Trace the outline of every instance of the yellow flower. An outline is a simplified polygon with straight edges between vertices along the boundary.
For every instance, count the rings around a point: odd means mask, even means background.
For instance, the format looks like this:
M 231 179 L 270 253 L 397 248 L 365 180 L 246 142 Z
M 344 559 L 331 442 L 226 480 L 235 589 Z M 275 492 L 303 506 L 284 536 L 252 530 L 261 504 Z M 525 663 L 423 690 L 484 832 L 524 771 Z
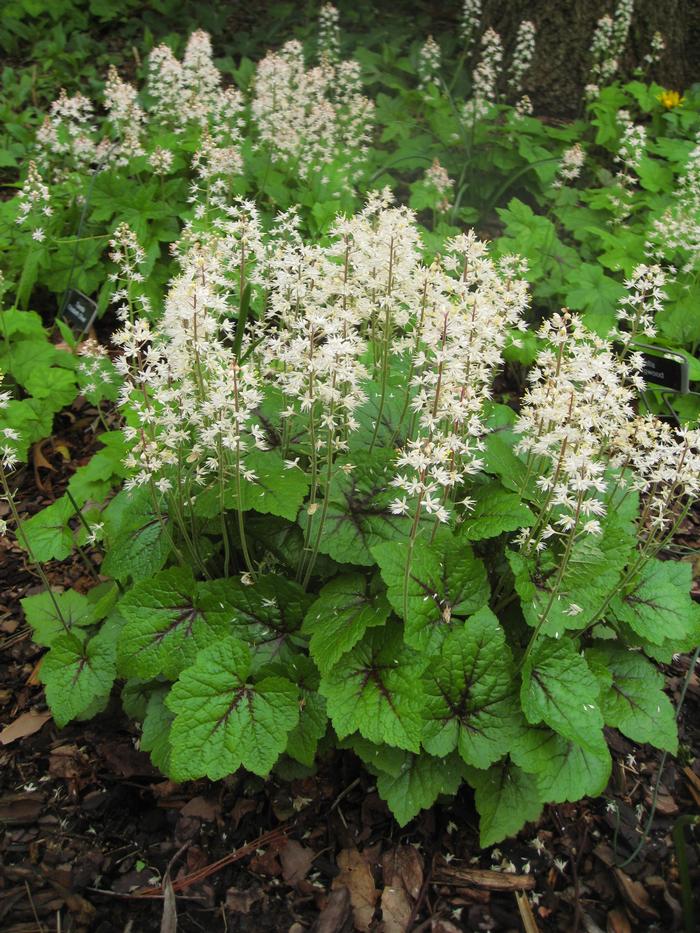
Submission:
M 658 95 L 658 99 L 666 109 L 672 109 L 683 104 L 685 100 L 685 98 L 681 96 L 679 92 L 674 90 L 665 90 L 660 94 Z

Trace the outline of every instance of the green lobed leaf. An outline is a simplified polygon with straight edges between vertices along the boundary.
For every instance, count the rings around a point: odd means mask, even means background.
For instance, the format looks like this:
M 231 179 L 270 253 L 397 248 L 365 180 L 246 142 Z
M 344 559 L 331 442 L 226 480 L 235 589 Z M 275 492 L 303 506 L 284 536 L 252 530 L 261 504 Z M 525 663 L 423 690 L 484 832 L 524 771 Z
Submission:
M 291 644 L 298 638 L 295 634 L 299 629 L 312 598 L 295 581 L 273 574 L 258 574 L 253 585 L 247 585 L 238 577 L 207 581 L 197 584 L 197 604 L 209 622 L 219 630 L 224 630 L 246 642 L 254 650 L 256 663 L 260 664 L 272 660 L 283 660 Z
M 369 741 L 359 734 L 356 733 L 344 739 L 338 740 L 338 748 L 350 748 L 362 761 L 370 772 L 376 776 L 383 773 L 397 777 L 401 771 L 406 759 L 406 752 L 398 748 L 384 744 L 378 745 Z
M 106 446 L 93 454 L 87 464 L 78 468 L 69 480 L 68 489 L 80 507 L 89 500 L 102 501 L 113 487 L 126 475 L 122 462 L 126 454 L 126 445 L 121 432 L 106 432 L 97 439 Z
M 471 545 L 445 530 L 438 534 L 431 545 L 422 538 L 416 540 L 412 550 L 406 541 L 391 542 L 376 545 L 371 549 L 387 588 L 388 599 L 395 611 L 405 622 L 405 640 L 408 645 L 425 652 L 432 652 L 438 648 L 451 626 L 482 608 L 488 601 L 490 592 L 485 568 L 481 560 L 475 557 Z M 404 585 L 409 556 L 410 564 L 407 589 L 406 612 L 404 605 Z
M 121 581 L 131 578 L 135 582 L 149 579 L 165 565 L 171 549 L 170 539 L 163 527 L 169 520 L 166 514 L 161 520 L 154 510 L 149 491 L 145 486 L 134 489 L 123 490 L 113 498 L 103 513 L 105 530 L 106 554 L 102 566 L 103 571 Z
M 27 398 L 20 400 L 10 400 L 0 411 L 0 433 L 8 427 L 19 434 L 19 440 L 13 441 L 11 446 L 15 449 L 19 458 L 26 461 L 30 445 L 47 437 L 51 434 L 53 422 L 53 412 L 38 399 L 32 398 Z
M 563 578 L 558 579 L 560 554 L 548 551 L 534 559 L 525 557 L 519 552 L 507 551 L 507 557 L 515 578 L 515 588 L 519 596 L 525 619 L 530 626 L 537 629 L 546 613 L 546 620 L 541 629 L 542 633 L 556 637 L 566 630 L 580 630 L 595 621 L 608 596 L 618 583 L 625 567 L 635 552 L 635 538 L 620 516 L 606 516 L 601 536 L 588 535 L 574 543 Z
M 627 624 L 638 635 L 658 646 L 666 639 L 683 639 L 693 621 L 693 605 L 690 593 L 692 578 L 692 568 L 689 563 L 680 561 L 662 561 L 654 559 L 647 562 L 624 597 L 616 597 L 611 604 L 612 613 L 615 618 Z
M 407 537 L 410 523 L 406 517 L 393 514 L 389 506 L 395 495 L 388 485 L 393 473 L 393 452 L 377 450 L 372 457 L 358 453 L 345 462 L 338 462 L 338 467 L 331 483 L 330 498 L 319 546 L 320 553 L 327 554 L 340 563 L 372 566 L 375 562 L 371 552 L 371 547 L 384 541 L 401 541 Z M 311 517 L 303 510 L 299 517 L 299 523 L 304 530 L 311 523 L 310 540 L 314 542 L 317 524 L 321 519 L 320 508 Z M 349 473 L 343 469 L 343 465 L 353 465 Z
M 62 560 L 68 557 L 73 551 L 73 533 L 69 524 L 70 520 L 75 517 L 74 510 L 68 498 L 63 496 L 21 524 L 22 533 L 17 538 L 24 546 L 26 536 L 33 559 L 42 563 L 53 559 Z
M 93 606 L 85 595 L 72 590 L 61 592 L 54 592 L 52 598 L 47 590 L 20 600 L 26 619 L 32 630 L 32 640 L 40 645 L 50 647 L 57 637 L 66 632 L 66 626 L 70 631 L 75 627 L 85 627 L 94 624 L 97 620 Z
M 411 414 L 407 404 L 407 392 L 409 401 L 415 391 L 408 386 L 406 376 L 410 364 L 404 357 L 390 365 L 380 423 L 376 435 L 375 446 L 380 449 L 401 447 L 405 441 Z M 371 381 L 365 387 L 368 398 L 359 410 L 358 417 L 358 428 L 350 434 L 349 448 L 353 455 L 367 451 L 375 435 L 375 426 L 380 414 L 381 386 L 378 382 Z
M 96 702 L 108 697 L 116 675 L 115 646 L 111 639 L 97 636 L 88 641 L 71 632 L 58 635 L 53 641 L 51 648 L 43 660 L 41 668 L 41 680 L 45 687 L 47 701 L 58 727 L 62 728 L 69 722 L 84 713 Z
M 612 680 L 603 684 L 601 690 L 601 706 L 606 724 L 616 727 L 635 742 L 648 743 L 675 754 L 678 746 L 678 735 L 674 708 L 664 690 L 664 677 L 642 654 L 614 645 L 600 643 L 586 651 L 586 659 L 604 668 Z
M 469 496 L 474 499 L 474 506 L 465 516 L 461 529 L 468 540 L 476 541 L 494 537 L 506 531 L 514 531 L 531 526 L 534 522 L 534 516 L 530 509 L 521 501 L 520 496 L 505 489 L 499 483 L 490 483 L 483 486 L 476 486 L 469 491 Z
M 423 745 L 428 752 L 437 756 L 444 756 L 457 749 L 464 761 L 479 768 L 486 768 L 508 752 L 511 741 L 521 730 L 523 722 L 514 689 L 514 671 L 511 654 L 505 640 L 505 635 L 494 614 L 487 608 L 483 608 L 469 619 L 463 627 L 453 629 L 445 638 L 439 656 L 433 658 L 423 677 L 425 695 Z
M 149 580 L 139 582 L 120 600 L 119 610 L 126 620 L 119 642 L 119 667 L 126 675 L 147 678 L 161 675 L 174 680 L 182 670 L 194 661 L 197 651 L 230 633 L 229 613 L 209 613 L 203 610 L 196 599 L 196 585 L 190 569 L 177 567 L 162 571 Z
M 311 477 L 297 467 L 290 468 L 285 465 L 282 455 L 275 451 L 260 451 L 256 449 L 246 454 L 245 467 L 255 472 L 257 478 L 253 483 L 241 478 L 241 509 L 246 510 L 254 510 L 260 513 L 276 515 L 294 522 L 308 492 Z
M 266 776 L 286 747 L 288 736 L 299 720 L 298 691 L 294 684 L 282 677 L 267 677 L 254 684 L 249 680 L 251 659 L 249 650 L 244 643 L 230 636 L 213 644 L 199 653 L 194 664 L 183 672 L 167 697 L 166 705 L 176 714 L 171 730 L 171 775 L 179 781 L 206 776 L 215 781 L 235 772 L 241 766 L 261 776 Z
M 540 637 L 534 646 L 522 669 L 521 702 L 523 711 L 528 721 L 533 724 L 544 722 L 559 734 L 593 752 L 600 747 L 600 737 L 603 726 L 603 717 L 598 704 L 599 687 L 597 681 L 573 642 L 567 639 L 560 640 Z
M 361 642 L 341 658 L 334 668 L 321 678 L 319 691 L 327 699 L 327 710 L 339 739 L 356 731 L 374 744 L 387 744 L 415 752 L 419 750 L 422 725 L 421 713 L 423 700 L 420 684 L 420 676 L 425 663 L 413 650 L 404 645 L 400 626 L 389 623 L 380 629 L 369 629 Z
M 618 302 L 625 293 L 625 287 L 611 277 L 606 275 L 599 265 L 588 263 L 582 263 L 567 276 L 568 289 L 565 295 L 566 305 L 572 309 L 587 312 L 586 321 L 590 325 L 589 314 L 598 325 L 595 329 L 600 336 L 607 337 L 616 323 L 616 310 Z
M 529 476 L 525 462 L 516 455 L 513 449 L 513 445 L 518 437 L 512 431 L 504 428 L 495 430 L 486 436 L 483 456 L 485 472 L 498 476 L 505 487 L 518 493 L 518 496 L 529 501 L 536 497 L 536 489 L 534 483 L 534 477 Z
M 491 766 L 487 771 L 468 767 L 466 774 L 468 781 L 475 791 L 475 803 L 480 816 L 480 845 L 484 848 L 501 841 L 505 838 L 516 833 L 526 822 L 535 820 L 539 817 L 542 807 L 535 776 L 526 772 L 507 759 Z
M 74 373 L 67 370 L 54 367 L 46 369 L 35 370 L 28 375 L 25 381 L 25 388 L 28 393 L 41 400 L 51 411 L 56 412 L 69 405 L 73 402 L 77 394 L 77 386 Z
M 461 784 L 463 766 L 458 756 L 454 755 L 444 758 L 436 758 L 424 753 L 419 754 L 403 753 L 403 760 L 398 774 L 380 773 L 377 780 L 377 789 L 380 795 L 386 802 L 399 825 L 404 826 L 422 810 L 432 806 L 440 794 L 454 795 Z
M 302 631 L 310 635 L 309 650 L 321 674 L 330 670 L 341 657 L 361 640 L 367 628 L 384 625 L 391 611 L 391 607 L 385 596 L 372 591 L 371 584 L 363 574 L 345 574 L 333 579 L 322 588 L 318 597 L 310 607 L 304 620 Z
M 524 770 L 536 776 L 538 792 L 543 802 L 555 803 L 569 801 L 574 802 L 586 796 L 597 796 L 603 791 L 610 777 L 612 761 L 605 739 L 601 736 L 594 752 L 558 735 L 547 727 L 534 727 L 530 726 L 513 741 L 510 751 L 513 761 Z

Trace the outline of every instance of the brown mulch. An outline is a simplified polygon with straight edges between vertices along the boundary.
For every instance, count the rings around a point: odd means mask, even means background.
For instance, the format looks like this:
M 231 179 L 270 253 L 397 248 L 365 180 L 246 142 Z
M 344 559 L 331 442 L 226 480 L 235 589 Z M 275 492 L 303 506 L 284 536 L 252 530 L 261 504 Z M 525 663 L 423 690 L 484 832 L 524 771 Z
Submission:
M 213 784 L 205 780 L 179 786 L 161 777 L 138 747 L 136 730 L 122 714 L 117 694 L 103 715 L 58 731 L 47 712 L 36 671 L 43 650 L 32 644 L 18 601 L 42 585 L 10 537 L 0 540 L 0 730 L 14 724 L 0 741 L 0 929 L 5 933 L 186 933 L 227 931 L 344 933 L 353 929 L 385 933 L 479 931 L 564 931 L 568 933 L 626 933 L 633 930 L 683 931 L 682 894 L 672 831 L 681 814 L 700 814 L 700 683 L 696 671 L 691 677 L 680 724 L 681 748 L 678 758 L 666 760 L 650 833 L 635 859 L 619 868 L 637 847 L 650 811 L 661 756 L 655 749 L 631 743 L 613 730 L 608 734 L 615 760 L 611 784 L 603 798 L 547 807 L 537 824 L 529 824 L 516 838 L 484 851 L 479 850 L 473 797 L 467 789 L 399 830 L 358 761 L 349 753 L 335 754 L 313 777 L 288 781 L 240 775 Z M 70 474 L 90 457 L 95 411 L 80 405 L 57 420 L 57 435 L 40 450 L 49 467 L 26 467 L 20 475 L 22 509 L 29 515 L 61 494 Z M 53 585 L 86 588 L 92 583 L 78 560 L 48 566 Z M 692 885 L 699 890 L 698 826 L 686 829 L 686 852 Z M 666 670 L 669 695 L 677 703 L 690 660 L 681 656 Z M 689 523 L 679 541 L 685 555 L 700 542 L 700 526 Z

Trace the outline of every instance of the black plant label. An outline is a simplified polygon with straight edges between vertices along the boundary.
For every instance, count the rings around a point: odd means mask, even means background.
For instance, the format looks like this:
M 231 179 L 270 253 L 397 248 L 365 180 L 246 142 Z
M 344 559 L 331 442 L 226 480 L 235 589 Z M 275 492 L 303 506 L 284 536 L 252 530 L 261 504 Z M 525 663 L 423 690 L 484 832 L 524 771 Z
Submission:
M 643 352 L 643 366 L 641 374 L 645 381 L 654 385 L 669 389 L 678 393 L 685 394 L 689 392 L 689 373 L 687 361 L 673 357 L 659 354 L 659 355 Z
M 96 303 L 91 299 L 78 290 L 71 289 L 68 293 L 62 315 L 72 328 L 84 332 L 91 324 L 95 317 L 97 309 Z

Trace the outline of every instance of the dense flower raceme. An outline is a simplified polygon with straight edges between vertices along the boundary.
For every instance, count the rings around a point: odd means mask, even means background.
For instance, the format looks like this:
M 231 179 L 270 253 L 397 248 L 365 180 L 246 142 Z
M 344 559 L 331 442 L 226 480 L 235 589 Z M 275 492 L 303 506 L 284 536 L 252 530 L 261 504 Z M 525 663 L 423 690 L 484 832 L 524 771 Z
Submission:
M 332 3 L 326 3 L 320 8 L 318 16 L 318 48 L 319 58 L 325 57 L 330 62 L 337 62 L 340 57 L 340 40 L 339 11 Z
M 479 119 L 485 116 L 496 101 L 503 57 L 503 48 L 500 36 L 490 27 L 483 35 L 481 41 L 480 57 L 472 75 L 473 97 L 465 106 L 465 118 L 472 120 Z
M 477 33 L 481 24 L 482 6 L 481 0 L 464 0 L 460 22 L 459 31 L 465 54 L 470 53 L 475 43 Z
M 585 161 L 586 155 L 584 150 L 580 144 L 576 143 L 564 151 L 561 160 L 557 169 L 557 174 L 553 184 L 554 187 L 559 188 L 565 184 L 576 180 L 580 175 Z
M 441 64 L 441 50 L 439 45 L 432 36 L 428 36 L 425 42 L 420 48 L 418 58 L 418 76 L 421 89 L 426 89 L 433 85 L 439 85 L 439 76 Z
M 600 92 L 601 86 L 610 82 L 619 68 L 630 27 L 634 8 L 634 0 L 618 0 L 614 16 L 605 15 L 599 19 L 593 37 L 590 50 L 592 61 L 589 84 L 585 88 L 585 96 L 589 99 L 595 99 Z
M 424 180 L 427 186 L 435 191 L 438 196 L 437 210 L 443 212 L 449 210 L 451 205 L 450 196 L 454 188 L 454 180 L 451 179 L 447 171 L 436 157 L 430 167 L 425 172 Z
M 523 88 L 524 79 L 531 67 L 535 52 L 536 29 L 533 22 L 527 20 L 520 22 L 516 38 L 516 45 L 514 50 L 509 79 L 509 88 L 515 93 L 520 93 Z
M 678 264 L 683 272 L 690 274 L 700 266 L 700 135 L 689 155 L 685 167 L 673 195 L 673 202 L 653 224 L 647 243 L 647 252 L 656 259 Z
M 372 103 L 359 92 L 361 86 L 359 65 L 352 61 L 335 62 L 324 56 L 318 66 L 307 68 L 301 43 L 294 40 L 285 44 L 279 51 L 269 53 L 258 65 L 255 77 L 252 113 L 261 138 L 276 158 L 294 162 L 303 176 L 315 168 L 321 168 L 342 154 L 352 173 L 364 152 L 369 137 L 373 108 Z

